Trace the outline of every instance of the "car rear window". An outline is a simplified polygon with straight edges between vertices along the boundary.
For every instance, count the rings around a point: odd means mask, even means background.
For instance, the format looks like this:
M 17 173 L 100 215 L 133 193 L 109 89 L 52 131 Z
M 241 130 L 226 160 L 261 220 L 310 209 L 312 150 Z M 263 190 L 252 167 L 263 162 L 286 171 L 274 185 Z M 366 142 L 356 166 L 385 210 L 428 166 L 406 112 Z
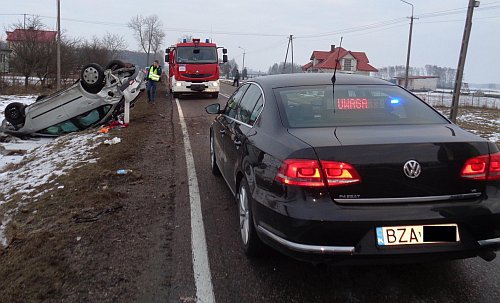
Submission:
M 279 104 L 280 110 L 284 112 L 289 127 L 321 127 L 367 125 L 419 124 L 428 124 L 449 123 L 446 119 L 422 101 L 398 86 L 384 85 L 335 85 L 335 95 L 332 99 L 332 85 L 321 86 L 288 87 L 275 89 L 275 94 Z

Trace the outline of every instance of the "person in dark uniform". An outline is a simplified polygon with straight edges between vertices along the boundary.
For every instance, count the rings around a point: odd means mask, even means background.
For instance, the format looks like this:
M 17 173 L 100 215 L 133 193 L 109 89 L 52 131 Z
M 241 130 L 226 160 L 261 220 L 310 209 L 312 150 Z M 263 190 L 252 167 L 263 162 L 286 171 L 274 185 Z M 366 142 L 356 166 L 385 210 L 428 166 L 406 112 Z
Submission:
M 239 82 L 240 76 L 238 69 L 236 69 L 234 77 L 233 86 L 239 86 Z

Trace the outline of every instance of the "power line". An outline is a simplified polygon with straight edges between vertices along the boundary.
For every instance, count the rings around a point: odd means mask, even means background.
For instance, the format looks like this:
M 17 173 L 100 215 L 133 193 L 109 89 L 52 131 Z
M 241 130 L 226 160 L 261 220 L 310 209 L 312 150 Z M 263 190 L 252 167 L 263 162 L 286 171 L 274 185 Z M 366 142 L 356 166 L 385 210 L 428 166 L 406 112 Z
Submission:
M 431 18 L 445 16 L 465 13 L 467 10 L 467 8 L 461 8 L 459 9 L 454 9 L 429 13 L 417 15 L 419 19 L 420 18 Z M 480 9 L 478 8 L 477 10 L 485 11 L 488 10 L 494 10 L 500 8 L 500 5 L 494 5 L 496 6 L 492 6 L 484 7 Z
M 406 23 L 406 18 L 397 18 L 378 22 L 359 26 L 346 28 L 334 31 L 311 34 L 307 34 L 294 36 L 294 39 L 307 39 L 341 35 L 374 29 L 383 28 L 392 28 L 396 25 Z M 276 37 L 288 38 L 289 34 L 265 33 L 249 32 L 227 31 L 217 31 L 201 29 L 185 28 L 174 28 L 166 27 L 164 31 L 175 32 L 202 33 L 223 35 L 242 36 Z M 422 19 L 439 17 L 464 13 L 468 8 L 455 8 L 446 10 L 425 13 L 415 16 Z M 65 21 L 97 25 L 102 25 L 128 27 L 126 23 L 109 22 L 103 21 L 87 20 L 71 18 L 60 18 Z M 500 8 L 499 1 L 485 4 L 475 10 L 477 11 L 494 10 Z M 33 14 L 26 14 L 2 13 L 0 16 L 37 16 L 48 19 L 56 19 L 56 17 L 50 16 L 45 16 Z M 451 21 L 434 21 L 435 23 L 446 22 L 453 22 Z M 475 18 L 475 20 L 486 19 L 488 18 Z M 430 22 L 418 22 L 421 23 L 432 23 Z
M 464 19 L 455 19 L 453 20 L 449 20 L 435 21 L 417 22 L 420 24 L 428 24 L 439 23 L 456 22 L 464 22 Z M 496 16 L 494 16 L 484 17 L 474 18 L 474 21 L 479 20 L 493 19 L 500 18 L 500 15 Z
M 330 32 L 326 32 L 317 34 L 313 34 L 303 35 L 296 36 L 298 39 L 323 37 L 326 36 L 337 35 L 345 33 L 360 31 L 380 27 L 389 26 L 394 24 L 401 23 L 406 21 L 406 18 L 396 18 L 398 19 L 394 19 L 386 21 L 379 22 L 371 24 L 354 27 L 342 29 L 340 30 Z

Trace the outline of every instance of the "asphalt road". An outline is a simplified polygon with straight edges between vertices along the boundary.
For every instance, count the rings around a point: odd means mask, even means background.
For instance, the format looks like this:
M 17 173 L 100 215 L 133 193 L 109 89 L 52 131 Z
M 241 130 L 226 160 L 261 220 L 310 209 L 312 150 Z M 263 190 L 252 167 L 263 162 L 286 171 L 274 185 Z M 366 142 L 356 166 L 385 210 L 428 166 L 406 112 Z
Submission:
M 218 100 L 186 97 L 179 100 L 188 129 L 197 176 L 206 238 L 211 276 L 216 302 L 500 302 L 500 257 L 490 263 L 479 258 L 430 264 L 359 266 L 352 267 L 324 266 L 316 266 L 291 259 L 271 250 L 262 258 L 250 260 L 244 254 L 239 241 L 239 225 L 238 212 L 235 200 L 222 177 L 215 177 L 210 173 L 209 146 L 209 127 L 214 117 L 205 113 L 205 106 L 217 102 L 223 105 L 227 99 L 223 94 L 230 95 L 235 88 L 224 84 Z M 176 197 L 176 231 L 173 238 L 178 244 L 174 250 L 173 259 L 177 259 L 171 298 L 176 298 L 183 302 L 193 301 L 195 290 L 189 243 L 190 233 L 189 202 L 185 202 L 187 190 L 181 187 Z M 178 161 L 185 161 L 182 148 L 178 148 Z M 179 119 L 175 103 L 173 102 L 174 121 Z M 186 171 L 178 171 L 179 179 L 186 176 Z

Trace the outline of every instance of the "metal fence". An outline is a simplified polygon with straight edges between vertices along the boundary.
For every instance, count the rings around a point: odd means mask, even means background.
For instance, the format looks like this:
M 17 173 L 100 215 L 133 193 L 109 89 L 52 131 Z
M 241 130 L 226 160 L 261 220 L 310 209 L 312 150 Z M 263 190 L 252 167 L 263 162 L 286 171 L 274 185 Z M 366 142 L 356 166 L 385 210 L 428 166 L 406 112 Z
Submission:
M 482 92 L 478 95 L 473 93 L 466 95 L 461 95 L 459 101 L 459 106 L 466 107 L 475 107 L 496 109 L 500 109 L 500 96 L 484 96 Z M 423 100 L 432 106 L 451 107 L 452 101 L 452 94 L 445 92 L 427 92 L 423 93 L 413 93 Z

